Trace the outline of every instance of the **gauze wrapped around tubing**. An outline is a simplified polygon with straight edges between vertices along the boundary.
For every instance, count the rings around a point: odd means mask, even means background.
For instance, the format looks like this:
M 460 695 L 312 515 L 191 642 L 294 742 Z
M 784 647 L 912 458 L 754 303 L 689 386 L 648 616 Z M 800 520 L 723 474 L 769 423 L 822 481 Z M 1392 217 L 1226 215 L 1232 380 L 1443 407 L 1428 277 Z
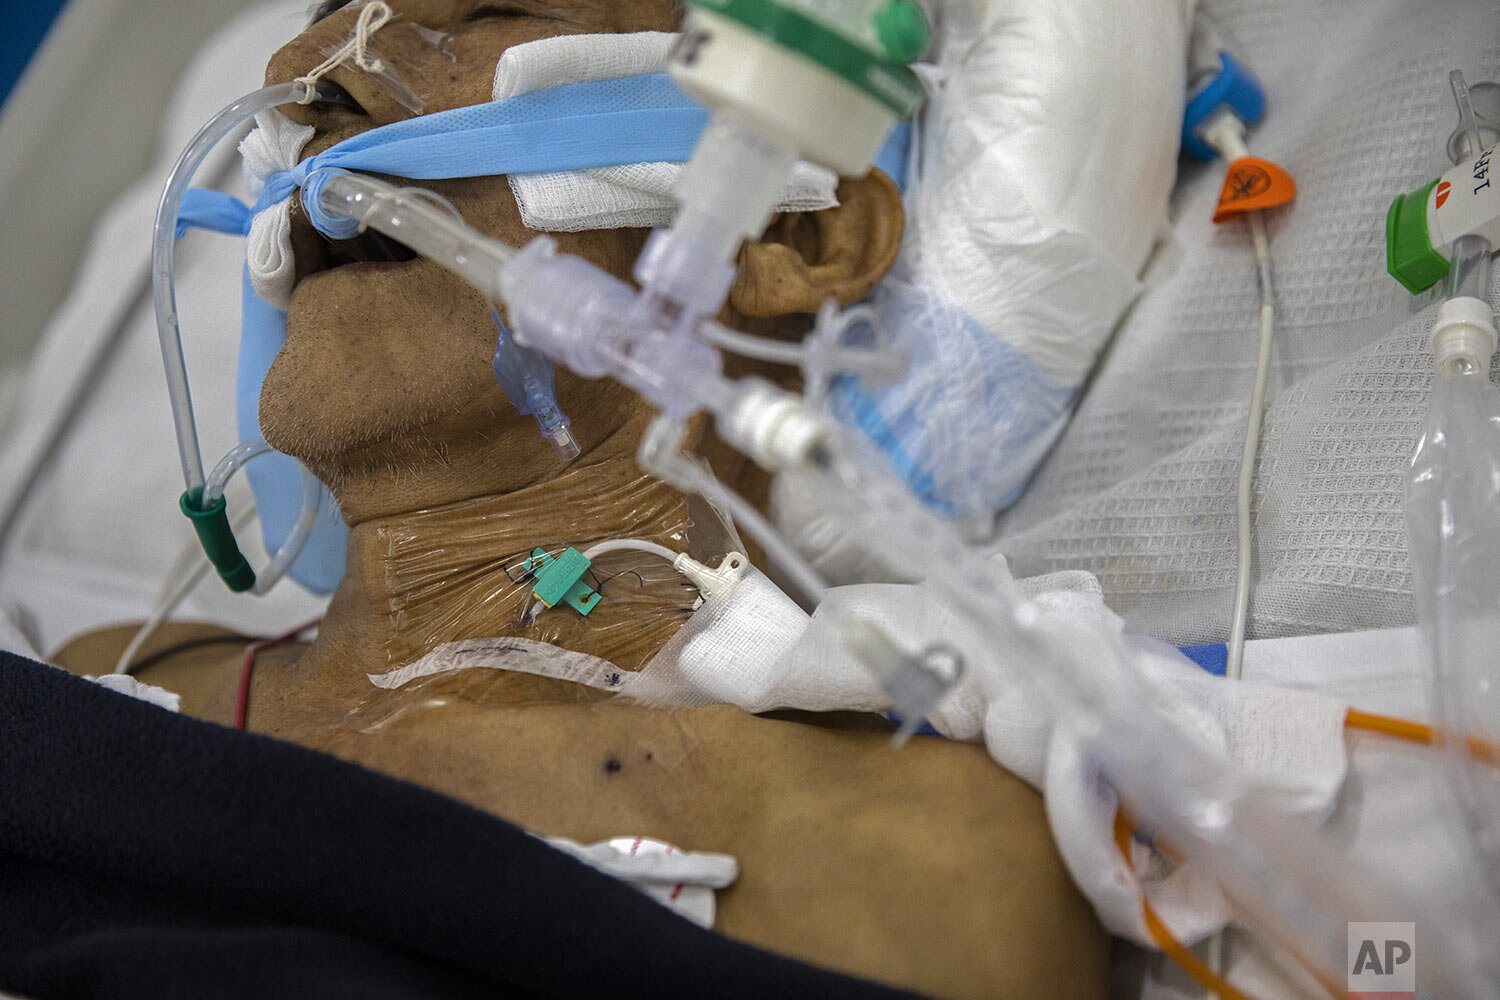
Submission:
M 965 546 L 950 525 L 935 517 L 881 473 L 872 456 L 850 463 L 857 450 L 846 441 L 838 461 L 828 468 L 806 465 L 788 471 L 822 481 L 813 487 L 836 504 L 854 532 L 880 539 L 895 560 L 926 569 L 925 578 L 980 636 L 985 648 L 1007 651 L 1009 664 L 1022 668 L 1011 675 L 981 674 L 1001 698 L 1010 685 L 1024 684 L 1032 696 L 1048 704 L 1073 744 L 1084 749 L 1131 815 L 1217 879 L 1229 897 L 1259 925 L 1331 977 L 1344 965 L 1347 921 L 1393 912 L 1426 913 L 1426 906 L 1386 890 L 1311 832 L 1261 800 L 1229 761 L 1186 738 L 1156 706 L 1167 695 L 1145 680 L 1118 636 L 1092 630 L 1067 637 L 1037 632 L 1035 611 L 1021 599 L 1010 576 Z M 1463 986 L 1454 985 L 1455 995 L 1467 995 Z

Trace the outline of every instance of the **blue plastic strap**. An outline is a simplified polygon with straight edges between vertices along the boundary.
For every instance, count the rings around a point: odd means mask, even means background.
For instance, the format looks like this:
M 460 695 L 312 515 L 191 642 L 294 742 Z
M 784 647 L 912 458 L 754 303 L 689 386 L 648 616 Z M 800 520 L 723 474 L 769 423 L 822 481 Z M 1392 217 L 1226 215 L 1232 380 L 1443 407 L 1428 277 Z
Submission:
M 691 100 L 664 73 L 619 79 L 571 84 L 503 100 L 423 116 L 364 132 L 298 164 L 290 173 L 272 176 L 256 210 L 280 200 L 319 170 L 336 167 L 420 179 L 434 179 L 573 170 L 647 162 L 687 161 L 708 119 L 708 111 Z M 313 198 L 303 199 L 316 226 L 329 221 L 316 211 Z
M 221 231 L 249 233 L 250 218 L 305 186 L 304 203 L 314 224 L 332 238 L 349 238 L 358 229 L 348 220 L 336 220 L 317 210 L 316 189 L 329 172 L 345 169 L 426 180 L 575 170 L 649 162 L 683 162 L 689 159 L 708 120 L 709 112 L 686 95 L 665 73 L 563 85 L 511 98 L 426 115 L 363 132 L 297 164 L 292 170 L 270 175 L 256 204 L 245 213 L 242 204 L 226 195 L 192 189 L 185 196 L 178 229 L 196 225 Z M 903 186 L 911 128 L 898 123 L 874 163 Z
M 179 210 L 176 226 L 176 238 L 182 238 L 189 228 L 201 228 L 230 235 L 248 236 L 253 215 L 249 206 L 233 196 L 209 189 L 189 188 L 184 194 Z
M 236 377 L 236 421 L 240 440 L 263 436 L 258 413 L 261 388 L 268 371 L 286 341 L 287 314 L 255 295 L 247 270 L 243 273 L 242 329 Z M 274 552 L 285 541 L 300 516 L 302 497 L 302 470 L 296 459 L 275 452 L 247 464 L 244 470 L 256 503 L 264 546 Z M 345 570 L 348 529 L 336 504 L 324 500 L 311 534 L 287 575 L 315 595 L 330 594 L 337 586 Z
M 911 126 L 907 121 L 901 121 L 894 126 L 884 145 L 875 158 L 873 165 L 885 172 L 903 192 L 906 186 L 906 174 L 911 138 Z

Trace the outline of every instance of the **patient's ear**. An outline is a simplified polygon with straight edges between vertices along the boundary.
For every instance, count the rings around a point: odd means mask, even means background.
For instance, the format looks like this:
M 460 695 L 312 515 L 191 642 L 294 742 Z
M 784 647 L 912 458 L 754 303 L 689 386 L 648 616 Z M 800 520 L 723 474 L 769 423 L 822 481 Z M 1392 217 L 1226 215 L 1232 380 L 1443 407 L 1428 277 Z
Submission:
M 899 190 L 883 172 L 873 169 L 862 179 L 843 179 L 837 188 L 838 206 L 820 211 L 785 213 L 774 220 L 760 242 L 747 242 L 740 251 L 738 278 L 730 294 L 729 306 L 745 317 L 773 317 L 796 313 L 815 313 L 830 296 L 843 308 L 863 300 L 894 264 L 902 239 L 905 218 Z

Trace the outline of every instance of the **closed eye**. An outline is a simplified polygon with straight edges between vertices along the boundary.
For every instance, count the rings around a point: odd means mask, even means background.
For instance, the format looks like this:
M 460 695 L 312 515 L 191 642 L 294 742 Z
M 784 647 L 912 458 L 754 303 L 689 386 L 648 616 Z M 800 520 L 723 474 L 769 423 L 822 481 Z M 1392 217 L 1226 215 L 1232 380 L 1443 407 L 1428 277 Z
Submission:
M 309 21 L 309 25 L 316 23 L 349 4 L 350 0 L 322 0 L 314 9 Z
M 483 3 L 475 7 L 464 19 L 470 22 L 488 19 L 522 18 L 536 16 L 536 12 L 520 5 L 509 3 Z

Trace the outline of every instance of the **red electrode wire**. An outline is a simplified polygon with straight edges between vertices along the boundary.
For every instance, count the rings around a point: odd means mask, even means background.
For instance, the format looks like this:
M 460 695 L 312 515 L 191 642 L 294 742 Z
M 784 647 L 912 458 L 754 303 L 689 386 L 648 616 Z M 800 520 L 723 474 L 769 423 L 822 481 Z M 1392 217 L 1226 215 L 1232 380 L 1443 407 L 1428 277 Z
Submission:
M 262 651 L 285 643 L 320 624 L 321 617 L 305 623 L 292 630 L 278 636 L 254 641 L 245 646 L 235 705 L 234 726 L 241 731 L 246 729 L 250 688 L 257 655 Z

